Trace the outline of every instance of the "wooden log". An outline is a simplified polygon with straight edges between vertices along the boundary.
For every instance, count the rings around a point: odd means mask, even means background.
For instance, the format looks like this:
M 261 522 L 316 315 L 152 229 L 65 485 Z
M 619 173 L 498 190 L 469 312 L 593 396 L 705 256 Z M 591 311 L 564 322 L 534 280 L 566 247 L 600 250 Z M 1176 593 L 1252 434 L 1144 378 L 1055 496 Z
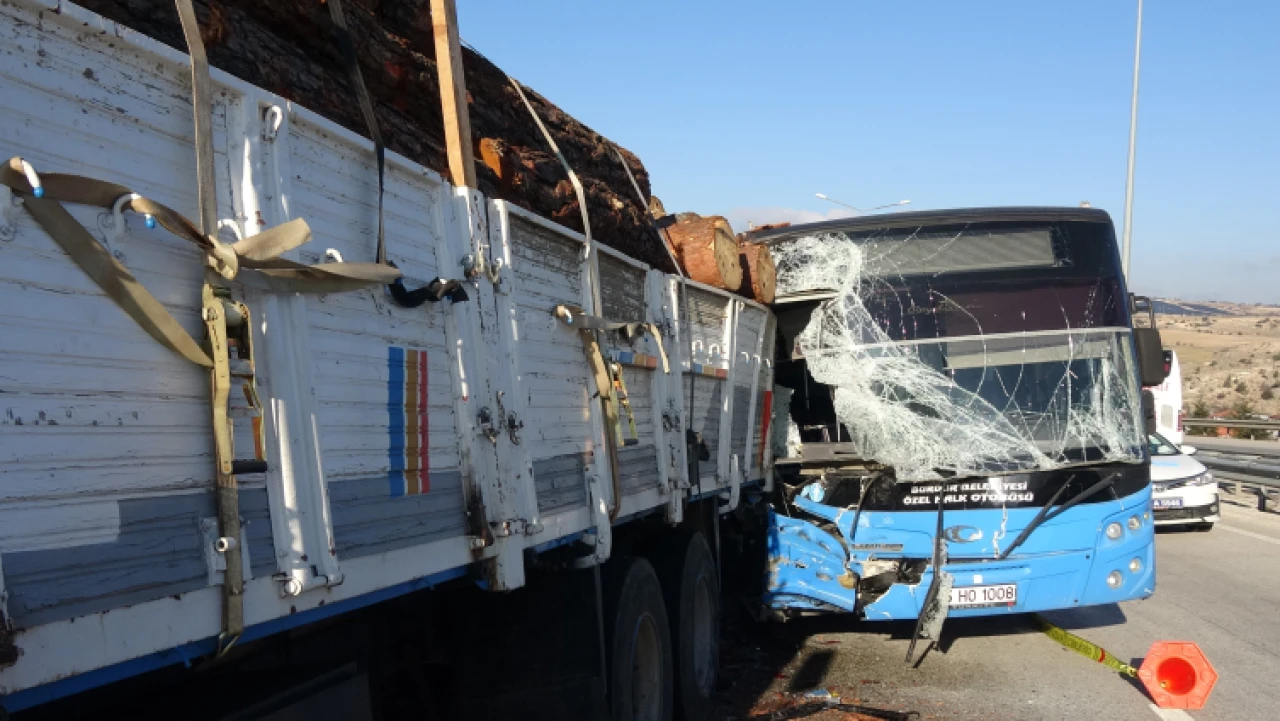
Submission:
M 303 106 L 365 137 L 368 133 L 340 53 L 326 6 L 319 0 L 193 0 L 212 66 Z M 363 76 L 388 148 L 449 178 L 450 174 L 430 0 L 349 0 L 343 4 Z M 579 203 L 564 171 L 502 70 L 471 50 L 461 48 L 477 187 L 491 197 L 502 198 L 581 233 Z M 605 244 L 670 273 L 676 270 L 649 225 L 648 211 L 638 199 L 610 141 L 567 114 L 527 87 L 528 97 L 583 184 L 594 237 Z M 172 0 L 76 0 L 79 5 L 185 53 L 186 47 Z M 619 148 L 646 197 L 650 194 L 648 175 L 638 156 Z M 389 245 L 388 254 L 394 261 L 397 250 Z M 486 158 L 484 140 L 491 140 Z
M 723 217 L 715 216 L 701 217 L 691 213 L 683 213 L 676 216 L 677 221 L 665 229 L 679 261 L 691 279 L 711 286 L 737 292 L 742 284 L 743 275 L 736 242 L 731 227 Z
M 649 211 L 652 218 L 659 219 L 667 215 L 664 207 L 660 199 L 656 195 L 649 197 Z
M 744 278 L 740 293 L 766 305 L 772 304 L 775 298 L 776 284 L 776 268 L 768 247 L 759 243 L 742 243 L 739 249 Z

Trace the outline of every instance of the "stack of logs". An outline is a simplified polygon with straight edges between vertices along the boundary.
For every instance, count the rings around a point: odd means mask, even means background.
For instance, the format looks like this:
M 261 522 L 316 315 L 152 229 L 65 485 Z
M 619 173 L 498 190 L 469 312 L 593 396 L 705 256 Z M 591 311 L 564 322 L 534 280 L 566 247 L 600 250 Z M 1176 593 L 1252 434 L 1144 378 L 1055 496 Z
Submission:
M 776 269 L 767 247 L 758 243 L 746 242 L 743 235 L 735 235 L 728 221 L 722 216 L 703 216 L 693 213 L 666 214 L 656 197 L 650 201 L 650 209 L 670 249 L 687 276 L 692 280 L 743 295 L 764 304 L 772 304 L 775 295 Z
M 323 0 L 193 0 L 211 65 L 302 105 L 359 134 L 368 133 Z M 345 0 L 345 13 L 360 66 L 387 147 L 448 177 L 430 0 Z M 466 47 L 462 53 L 479 189 L 489 196 L 504 199 L 579 232 L 583 231 L 577 194 L 503 70 Z M 526 94 L 583 184 L 594 238 L 665 272 L 676 271 L 631 183 L 628 166 L 643 196 L 649 195 L 649 177 L 639 158 L 609 141 L 527 87 Z M 741 249 L 725 219 L 686 215 L 665 219 L 664 237 L 693 279 L 767 302 L 773 297 L 773 266 L 766 250 L 748 245 Z M 185 52 L 186 46 L 173 0 L 75 0 L 88 9 Z M 388 252 L 395 259 L 397 238 L 389 238 Z
M 330 12 L 323 0 L 193 0 L 211 65 L 296 103 L 367 138 L 368 132 L 337 41 Z M 449 178 L 430 0 L 344 0 L 344 10 L 363 78 L 370 94 L 386 147 Z M 492 198 L 501 198 L 578 232 L 584 231 L 577 196 L 564 170 L 503 70 L 469 48 L 462 48 L 462 59 L 479 189 Z M 673 272 L 667 253 L 653 231 L 643 202 L 637 196 L 623 161 L 628 165 L 644 195 L 649 195 L 649 175 L 638 157 L 591 129 L 528 87 L 524 91 L 583 184 L 594 238 L 656 268 Z M 186 53 L 186 46 L 173 0 L 76 0 L 77 4 Z M 388 238 L 388 252 L 394 261 L 398 238 Z M 543 39 L 531 42 L 549 52 L 557 51 Z M 371 242 L 368 256 L 349 260 L 370 260 L 374 250 Z

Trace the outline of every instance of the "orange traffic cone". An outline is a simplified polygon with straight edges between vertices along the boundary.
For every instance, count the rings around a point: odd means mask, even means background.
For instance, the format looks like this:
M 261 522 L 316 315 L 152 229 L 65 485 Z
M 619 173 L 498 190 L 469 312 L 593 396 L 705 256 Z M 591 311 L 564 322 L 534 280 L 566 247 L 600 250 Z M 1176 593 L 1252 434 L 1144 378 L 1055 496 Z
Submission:
M 1154 643 L 1138 671 L 1139 678 L 1158 707 L 1169 709 L 1202 709 L 1217 681 L 1217 673 L 1195 643 L 1162 641 Z

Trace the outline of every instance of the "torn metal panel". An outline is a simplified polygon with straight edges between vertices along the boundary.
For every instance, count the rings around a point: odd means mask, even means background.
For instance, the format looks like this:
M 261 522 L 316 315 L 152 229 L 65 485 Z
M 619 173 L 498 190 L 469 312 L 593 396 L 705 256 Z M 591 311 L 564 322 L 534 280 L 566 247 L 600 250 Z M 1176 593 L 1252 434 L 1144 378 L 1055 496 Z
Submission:
M 1051 469 L 1101 461 L 1142 462 L 1140 399 L 1132 359 L 1131 330 L 1119 279 L 1110 274 L 1101 233 L 1089 223 L 1018 223 L 1002 222 L 929 227 L 899 227 L 796 237 L 774 245 L 780 294 L 831 297 L 791 305 L 779 314 L 779 326 L 793 358 L 804 358 L 796 391 L 832 407 L 833 415 L 822 441 L 850 441 L 859 456 L 894 468 L 898 481 L 936 480 L 946 475 L 969 476 Z M 803 329 L 786 339 L 789 325 Z
M 1099 538 L 1098 529 L 1146 511 L 1149 500 L 1143 466 L 1103 466 L 909 484 L 897 483 L 887 470 L 866 462 L 843 460 L 834 451 L 820 468 L 783 459 L 779 475 L 779 504 L 770 518 L 769 563 L 765 604 L 776 611 L 822 612 L 849 609 L 870 620 L 904 619 L 944 613 L 931 600 L 944 604 L 952 597 L 948 582 L 958 588 L 1017 586 L 1016 594 L 969 601 L 945 611 L 945 615 L 985 615 L 1079 606 L 1106 594 L 1095 586 L 1103 574 L 1088 571 L 1103 559 L 1141 557 L 1144 565 L 1151 550 L 1139 534 L 1116 540 Z M 1026 537 L 1052 496 L 1076 497 L 1105 480 L 1110 490 L 1085 497 L 1067 513 L 1054 516 Z M 1001 558 L 1017 537 L 1025 540 L 1011 557 Z M 945 539 L 945 556 L 935 560 L 937 538 Z M 938 506 L 946 508 L 939 528 Z M 929 592 L 938 575 L 938 592 Z

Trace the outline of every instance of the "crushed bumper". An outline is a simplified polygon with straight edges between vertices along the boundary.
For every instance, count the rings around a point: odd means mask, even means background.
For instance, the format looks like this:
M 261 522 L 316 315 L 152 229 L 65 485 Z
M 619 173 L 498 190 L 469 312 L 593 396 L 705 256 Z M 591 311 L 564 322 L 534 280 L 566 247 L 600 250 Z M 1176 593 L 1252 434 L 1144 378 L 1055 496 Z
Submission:
M 1036 509 L 973 510 L 952 516 L 964 526 L 949 527 L 948 556 L 944 569 L 953 576 L 955 588 L 1012 584 L 1017 590 L 1014 602 L 973 607 L 951 606 L 950 616 L 977 616 L 1044 611 L 1146 598 L 1155 591 L 1154 542 L 1149 491 L 1126 498 L 1075 509 L 1040 527 L 1010 558 L 998 560 L 1000 538 L 1006 545 L 1033 517 Z M 929 561 L 937 515 L 931 512 L 869 512 L 858 515 L 858 532 L 853 535 L 854 512 L 797 497 L 795 505 L 806 517 L 785 516 L 770 512 L 769 563 L 764 602 L 772 610 L 785 613 L 855 612 L 871 621 L 918 618 L 934 574 Z
M 1011 584 L 1017 586 L 1017 600 L 1013 603 L 975 607 L 951 607 L 947 614 L 952 617 L 984 616 L 1045 611 L 1139 599 L 1151 596 L 1155 587 L 1154 564 L 1154 542 L 1143 547 L 1126 551 L 1122 558 L 1096 559 L 1088 552 L 1073 552 L 1044 556 L 1012 558 L 1006 561 L 948 563 L 944 569 L 953 575 L 955 588 Z M 924 573 L 919 585 L 894 585 L 882 596 L 859 610 L 867 620 L 897 620 L 918 618 L 932 576 L 932 571 Z M 1117 589 L 1109 587 L 1105 579 L 1113 568 L 1121 573 L 1122 583 Z M 1140 562 L 1138 572 L 1130 572 L 1127 565 L 1136 557 Z

